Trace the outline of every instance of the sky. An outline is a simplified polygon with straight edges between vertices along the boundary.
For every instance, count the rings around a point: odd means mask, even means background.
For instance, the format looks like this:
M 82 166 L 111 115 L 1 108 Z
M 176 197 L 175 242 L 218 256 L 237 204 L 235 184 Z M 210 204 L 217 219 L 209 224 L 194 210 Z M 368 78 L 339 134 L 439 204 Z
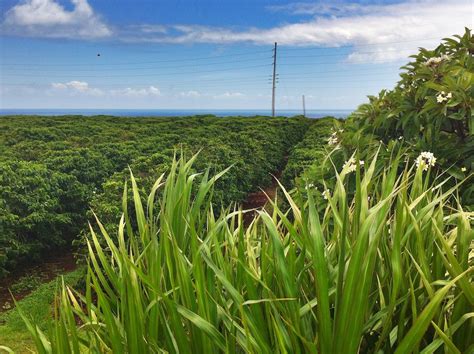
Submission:
M 292 2 L 279 0 L 42 0 L 1 0 L 0 8 L 0 108 L 177 109 L 269 109 L 271 105 L 271 84 L 274 43 L 277 42 L 276 69 L 277 74 L 276 95 L 276 110 L 299 109 L 304 94 L 307 109 L 353 109 L 384 88 L 390 89 L 397 83 L 400 69 L 420 47 L 433 48 L 445 37 L 463 33 L 464 27 L 473 28 L 473 4 L 471 0 L 325 1 Z

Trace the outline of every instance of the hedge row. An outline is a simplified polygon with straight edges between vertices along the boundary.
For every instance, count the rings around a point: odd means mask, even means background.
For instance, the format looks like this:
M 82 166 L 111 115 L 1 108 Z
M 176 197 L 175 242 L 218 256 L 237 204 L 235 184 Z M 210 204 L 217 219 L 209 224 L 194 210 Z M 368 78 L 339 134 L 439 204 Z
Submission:
M 202 116 L 175 118 L 122 118 L 101 116 L 91 117 L 72 116 L 54 117 L 9 116 L 0 118 L 0 229 L 0 275 L 4 274 L 14 266 L 25 261 L 40 259 L 45 252 L 69 245 L 84 228 L 90 206 L 99 213 L 113 220 L 116 216 L 116 201 L 120 196 L 129 165 L 143 181 L 155 178 L 156 173 L 166 170 L 175 152 L 189 154 L 201 151 L 196 170 L 202 170 L 209 166 L 214 172 L 233 165 L 233 173 L 229 174 L 216 185 L 215 193 L 222 202 L 239 201 L 250 191 L 266 184 L 270 179 L 269 174 L 281 167 L 285 153 L 303 136 L 309 121 L 305 119 L 293 119 L 256 117 L 246 118 L 237 117 L 221 118 L 210 116 Z

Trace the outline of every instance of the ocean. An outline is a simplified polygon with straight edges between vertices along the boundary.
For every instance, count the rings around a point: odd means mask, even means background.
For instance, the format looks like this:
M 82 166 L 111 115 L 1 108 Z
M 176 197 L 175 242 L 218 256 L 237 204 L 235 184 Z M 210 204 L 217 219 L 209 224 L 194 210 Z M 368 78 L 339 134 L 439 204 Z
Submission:
M 187 109 L 0 109 L 0 115 L 38 115 L 47 116 L 70 115 L 82 115 L 87 116 L 102 115 L 106 115 L 128 117 L 158 117 L 187 116 L 209 114 L 221 117 L 236 116 L 256 116 L 254 115 L 271 116 L 271 110 L 255 109 Z M 306 116 L 310 118 L 319 118 L 327 116 L 333 116 L 339 118 L 346 118 L 353 110 L 335 110 L 306 110 Z M 301 110 L 277 110 L 276 115 L 289 117 L 303 114 Z

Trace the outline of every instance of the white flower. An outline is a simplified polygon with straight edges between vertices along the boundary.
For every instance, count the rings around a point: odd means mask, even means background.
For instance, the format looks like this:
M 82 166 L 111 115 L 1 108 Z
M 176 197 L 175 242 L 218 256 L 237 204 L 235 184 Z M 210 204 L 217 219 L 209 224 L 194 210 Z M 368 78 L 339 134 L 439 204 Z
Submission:
M 328 144 L 331 145 L 337 145 L 339 141 L 338 139 L 337 132 L 333 132 L 329 138 L 328 139 Z
M 354 157 L 351 157 L 347 162 L 346 160 L 343 166 L 343 170 L 345 170 L 350 173 L 356 170 L 356 161 Z
M 440 103 L 444 103 L 442 102 L 447 101 L 452 98 L 452 93 L 450 92 L 446 94 L 444 91 L 441 91 L 436 97 L 437 102 Z
M 403 138 L 403 136 L 399 136 L 398 140 L 402 140 Z
M 351 157 L 347 162 L 346 160 L 343 166 L 343 170 L 345 170 L 349 173 L 354 172 L 357 168 L 357 162 L 354 157 Z M 364 160 L 359 160 L 358 163 L 361 167 L 365 164 Z
M 332 137 L 328 138 L 328 145 L 334 145 L 338 144 L 338 141 L 337 137 L 330 136 Z
M 425 65 L 428 66 L 432 67 L 437 66 L 443 61 L 448 61 L 452 58 L 448 55 L 444 54 L 439 57 L 433 57 L 429 59 L 425 62 Z
M 329 198 L 330 198 L 330 191 L 329 189 L 325 189 L 322 193 L 323 198 L 326 200 Z
M 462 172 L 466 172 L 467 170 L 467 168 L 466 167 L 462 167 L 461 170 Z
M 421 167 L 424 171 L 428 170 L 429 167 L 431 167 L 435 166 L 436 160 L 437 160 L 431 152 L 422 152 L 417 158 L 415 162 L 417 167 Z
M 448 61 L 452 58 L 450 57 L 452 56 L 444 54 L 440 57 L 442 61 L 443 60 Z

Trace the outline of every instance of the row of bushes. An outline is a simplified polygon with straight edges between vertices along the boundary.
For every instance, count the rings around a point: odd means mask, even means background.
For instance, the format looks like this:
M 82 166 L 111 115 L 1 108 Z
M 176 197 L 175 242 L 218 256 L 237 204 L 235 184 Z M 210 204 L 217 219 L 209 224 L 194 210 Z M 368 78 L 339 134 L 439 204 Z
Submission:
M 215 193 L 223 202 L 239 201 L 250 191 L 268 183 L 271 173 L 280 168 L 286 151 L 301 138 L 309 122 L 305 119 L 272 119 L 260 117 L 246 118 L 231 117 L 227 118 L 208 117 L 154 118 L 81 117 L 77 116 L 59 117 L 36 117 L 19 116 L 0 118 L 0 144 L 2 151 L 0 163 L 0 276 L 22 261 L 39 259 L 45 251 L 57 249 L 61 246 L 66 246 L 83 231 L 90 206 L 107 221 L 115 222 L 118 214 L 117 202 L 121 197 L 128 164 L 136 171 L 144 186 L 168 168 L 175 152 L 189 156 L 201 150 L 200 169 L 209 166 L 215 172 L 232 165 L 235 173 L 226 177 L 216 186 Z
M 307 183 L 304 180 L 304 172 L 314 169 L 316 160 L 318 165 L 322 163 L 328 156 L 328 141 L 331 137 L 333 133 L 341 130 L 344 124 L 344 120 L 339 120 L 329 117 L 318 119 L 313 121 L 303 139 L 297 144 L 294 147 L 290 153 L 287 164 L 283 172 L 282 179 L 286 187 L 303 186 Z

